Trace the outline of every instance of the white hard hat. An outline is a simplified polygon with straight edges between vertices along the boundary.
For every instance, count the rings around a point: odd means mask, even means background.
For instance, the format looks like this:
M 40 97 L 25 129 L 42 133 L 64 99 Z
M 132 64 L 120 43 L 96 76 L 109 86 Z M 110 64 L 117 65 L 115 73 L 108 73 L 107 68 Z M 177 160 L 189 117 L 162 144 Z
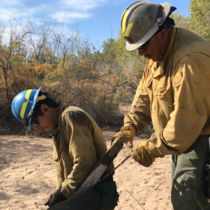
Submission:
M 164 22 L 166 18 L 169 14 L 170 13 L 171 7 L 170 3 L 163 3 L 159 5 L 144 1 L 139 1 L 132 4 L 128 7 L 125 10 L 122 15 L 121 20 L 121 30 L 123 35 L 127 42 L 126 43 L 126 48 L 128 51 L 132 51 L 138 48 L 142 45 L 154 35 L 158 30 L 160 25 Z

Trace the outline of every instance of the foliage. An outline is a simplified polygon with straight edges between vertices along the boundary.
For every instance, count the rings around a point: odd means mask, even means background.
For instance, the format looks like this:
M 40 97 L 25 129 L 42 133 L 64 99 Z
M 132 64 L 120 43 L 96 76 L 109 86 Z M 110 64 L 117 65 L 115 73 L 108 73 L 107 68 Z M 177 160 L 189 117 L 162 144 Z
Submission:
M 145 64 L 145 60 L 144 58 L 139 56 L 138 51 L 128 52 L 125 47 L 126 43 L 120 31 L 118 38 L 114 44 L 114 50 L 116 55 L 116 59 L 118 63 L 118 67 L 121 71 L 120 70 L 120 74 L 118 74 L 117 93 L 119 100 L 124 103 L 131 103 L 133 99 L 135 92 L 136 89 L 142 76 L 143 71 Z
M 93 53 L 94 47 L 91 48 L 91 44 L 86 41 L 75 46 L 75 43 L 71 43 L 78 49 L 76 54 L 70 54 L 66 55 L 64 66 L 62 59 L 58 62 L 57 68 L 50 74 L 50 79 L 48 84 L 52 92 L 53 91 L 57 101 L 62 101 L 63 103 L 78 106 L 84 109 L 92 115 L 100 125 L 108 125 L 111 121 L 113 125 L 114 124 L 119 122 L 113 122 L 113 117 L 119 115 L 118 105 L 118 101 L 116 96 L 113 84 L 115 80 L 114 75 L 108 71 L 101 59 L 101 54 L 98 52 Z
M 44 24 L 36 26 L 29 21 L 27 24 L 17 28 L 11 27 L 10 32 L 6 34 L 9 39 L 5 42 L 4 38 L 6 31 L 4 27 L 0 26 L 0 87 L 1 101 L 5 99 L 11 103 L 11 99 L 19 92 L 26 89 L 39 87 L 41 84 L 45 84 L 46 90 L 50 92 L 53 98 L 62 103 L 78 106 L 84 109 L 92 115 L 100 125 L 118 125 L 122 122 L 119 105 L 126 104 L 131 104 L 137 87 L 141 79 L 145 63 L 145 59 L 139 56 L 137 51 L 129 52 L 125 49 L 125 40 L 120 32 L 116 40 L 110 38 L 104 41 L 102 45 L 102 49 L 97 50 L 94 45 L 87 40 L 81 40 L 78 32 L 66 35 L 61 31 L 56 29 L 55 23 L 51 24 Z M 204 37 L 208 39 L 210 35 L 209 30 L 209 12 L 209 0 L 205 2 L 201 0 L 192 0 L 190 9 L 192 17 L 185 17 L 177 12 L 171 15 L 178 27 L 183 27 L 192 29 Z
M 175 23 L 176 26 L 179 27 L 185 28 L 189 29 L 189 22 L 190 18 L 188 17 L 182 16 L 180 13 L 176 12 L 170 16 L 174 19 Z
M 45 76 L 51 72 L 55 71 L 54 70 L 53 65 L 47 63 L 41 64 L 37 64 L 37 65 L 33 63 L 31 63 L 30 68 L 34 73 L 37 78 L 37 79 L 41 80 L 45 78 Z
M 208 40 L 210 40 L 210 12 L 209 14 L 210 8 L 210 0 L 191 0 L 190 5 L 190 11 L 191 15 L 190 22 L 190 29 L 194 31 L 201 36 Z

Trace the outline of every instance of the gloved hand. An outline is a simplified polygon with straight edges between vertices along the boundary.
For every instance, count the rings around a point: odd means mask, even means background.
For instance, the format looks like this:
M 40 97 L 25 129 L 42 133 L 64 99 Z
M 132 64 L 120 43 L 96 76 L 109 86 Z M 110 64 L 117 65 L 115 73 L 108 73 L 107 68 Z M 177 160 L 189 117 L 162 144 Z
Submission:
M 148 139 L 147 141 L 139 143 L 133 150 L 132 154 L 131 152 L 131 157 L 140 164 L 146 167 L 148 167 L 153 164 L 154 160 L 158 157 L 164 157 L 164 155 L 161 155 L 151 142 Z
M 50 207 L 53 205 L 63 201 L 67 199 L 61 192 L 61 187 L 52 194 L 50 196 L 48 200 L 45 205 L 46 206 L 48 205 Z
M 121 142 L 126 143 L 129 148 L 132 148 L 133 146 L 133 140 L 135 135 L 135 131 L 134 127 L 130 126 L 126 126 L 122 127 L 120 131 L 115 134 L 111 141 L 111 145 L 112 145 L 119 140 L 119 141 L 123 141 Z

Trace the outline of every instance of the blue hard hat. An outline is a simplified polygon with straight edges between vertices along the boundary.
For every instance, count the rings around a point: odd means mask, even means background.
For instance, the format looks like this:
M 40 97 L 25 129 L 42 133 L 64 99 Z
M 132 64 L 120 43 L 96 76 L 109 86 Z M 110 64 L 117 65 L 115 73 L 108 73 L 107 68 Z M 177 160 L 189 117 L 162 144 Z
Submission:
M 44 85 L 43 85 L 38 89 L 31 89 L 23 91 L 16 95 L 12 102 L 11 109 L 13 116 L 19 121 L 25 125 L 26 119 L 30 111 L 33 110 L 36 104 L 39 93 L 42 89 Z M 30 126 L 31 120 L 32 115 L 31 115 L 29 120 L 28 127 Z

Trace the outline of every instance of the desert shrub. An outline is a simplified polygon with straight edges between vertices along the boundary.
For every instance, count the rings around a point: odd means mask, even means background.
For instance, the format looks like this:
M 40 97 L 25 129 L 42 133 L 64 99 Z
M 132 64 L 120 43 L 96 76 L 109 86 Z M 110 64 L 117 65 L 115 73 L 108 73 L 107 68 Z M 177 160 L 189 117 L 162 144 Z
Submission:
M 123 117 L 119 110 L 119 103 L 117 98 L 115 94 L 110 90 L 108 86 L 104 85 L 94 84 L 90 83 L 86 83 L 80 86 L 70 83 L 67 85 L 56 83 L 56 85 L 52 85 L 47 87 L 53 98 L 57 101 L 68 105 L 77 106 L 83 109 L 89 113 L 96 121 L 100 126 L 106 126 L 111 125 L 118 126 L 123 123 Z

